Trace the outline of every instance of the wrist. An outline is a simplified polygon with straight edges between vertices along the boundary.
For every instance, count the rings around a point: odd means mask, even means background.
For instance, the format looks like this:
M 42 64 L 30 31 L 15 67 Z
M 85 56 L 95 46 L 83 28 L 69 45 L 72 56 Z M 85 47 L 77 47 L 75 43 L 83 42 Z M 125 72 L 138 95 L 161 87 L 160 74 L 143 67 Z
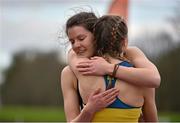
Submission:
M 82 110 L 79 115 L 77 119 L 73 121 L 76 122 L 83 122 L 81 121 L 85 122 L 89 122 L 93 119 L 94 115 L 94 112 L 90 109 L 93 107 L 89 106 L 86 105 Z
M 94 108 L 91 108 L 93 107 L 87 104 L 84 108 L 84 111 L 87 115 L 92 116 L 93 116 L 95 112 L 96 112 Z
M 107 70 L 106 74 L 111 75 L 113 74 L 114 66 L 114 64 L 109 64 L 107 68 Z

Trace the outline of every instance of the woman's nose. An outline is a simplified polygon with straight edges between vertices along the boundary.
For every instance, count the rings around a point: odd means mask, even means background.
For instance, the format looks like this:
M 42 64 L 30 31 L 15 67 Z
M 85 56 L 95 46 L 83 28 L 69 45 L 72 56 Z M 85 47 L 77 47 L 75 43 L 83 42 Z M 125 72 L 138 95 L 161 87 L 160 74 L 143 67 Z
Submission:
M 72 47 L 75 52 L 77 53 L 79 50 L 81 46 L 82 45 L 78 42 L 76 42 L 72 45 L 74 46 Z
M 80 42 L 75 42 L 74 44 L 74 48 L 79 48 L 80 46 Z

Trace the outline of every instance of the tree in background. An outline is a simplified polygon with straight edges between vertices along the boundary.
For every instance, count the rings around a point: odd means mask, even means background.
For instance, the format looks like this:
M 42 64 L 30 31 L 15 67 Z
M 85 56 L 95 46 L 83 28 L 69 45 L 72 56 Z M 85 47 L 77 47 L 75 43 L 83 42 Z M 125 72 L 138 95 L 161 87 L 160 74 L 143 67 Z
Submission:
M 17 53 L 14 57 L 14 61 L 12 65 L 6 72 L 6 79 L 0 90 L 2 91 L 2 101 L 3 105 L 11 104 L 12 105 L 16 104 L 17 105 L 52 105 L 56 106 L 63 105 L 62 97 L 60 88 L 60 84 L 59 80 L 60 72 L 65 65 L 65 63 L 60 59 L 58 59 L 58 53 L 54 52 L 44 54 L 46 53 L 29 52 L 25 51 L 26 52 L 21 52 Z
M 179 56 L 180 50 L 180 35 L 179 37 L 180 31 L 180 3 L 178 0 L 177 6 L 175 9 L 175 15 L 169 19 L 176 34 L 176 39 L 172 38 L 172 39 L 174 43 L 174 47 L 170 51 L 165 54 L 161 56 L 157 63 L 158 65 L 159 70 L 161 74 L 161 78 L 162 80 L 161 85 L 157 92 L 157 101 L 159 109 L 165 111 L 173 111 L 180 112 L 180 96 L 177 94 L 180 94 L 180 75 L 179 77 L 180 69 L 180 63 L 179 65 L 180 58 L 180 54 Z

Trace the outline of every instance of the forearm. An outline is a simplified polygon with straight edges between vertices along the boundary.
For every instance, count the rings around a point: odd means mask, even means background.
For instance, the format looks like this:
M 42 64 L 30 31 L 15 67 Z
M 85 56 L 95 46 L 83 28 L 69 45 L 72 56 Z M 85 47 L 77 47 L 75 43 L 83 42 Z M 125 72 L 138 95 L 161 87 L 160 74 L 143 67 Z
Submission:
M 151 70 L 146 68 L 132 68 L 132 67 L 130 68 L 122 66 L 119 66 L 119 67 L 115 75 L 115 77 L 119 79 L 135 85 L 140 86 L 154 88 L 158 87 L 160 82 L 160 78 L 157 73 L 153 73 L 155 72 Z M 114 65 L 112 64 L 110 64 L 107 70 L 108 70 L 107 73 L 111 75 L 113 71 L 114 67 Z
M 154 106 L 147 107 L 143 112 L 143 118 L 144 122 L 158 122 L 158 116 L 157 112 L 156 105 L 152 105 Z
M 94 114 L 95 113 L 91 111 L 87 108 L 85 107 L 87 106 L 85 106 L 78 116 L 74 119 L 71 121 L 69 122 L 91 122 L 93 118 Z
M 144 93 L 144 104 L 142 108 L 143 118 L 145 122 L 158 122 L 158 118 L 156 105 L 155 98 L 155 89 L 153 88 L 145 88 Z

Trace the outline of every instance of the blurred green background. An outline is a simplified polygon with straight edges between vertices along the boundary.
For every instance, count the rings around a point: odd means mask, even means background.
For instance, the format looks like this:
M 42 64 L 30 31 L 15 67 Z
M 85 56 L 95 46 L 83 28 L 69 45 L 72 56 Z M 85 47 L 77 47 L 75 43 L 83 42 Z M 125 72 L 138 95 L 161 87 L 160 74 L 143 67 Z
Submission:
M 11 122 L 14 121 L 20 122 L 33 121 L 51 122 L 56 121 L 65 121 L 65 115 L 63 109 L 63 99 L 60 84 L 60 77 L 61 71 L 66 64 L 66 57 L 68 49 L 62 40 L 66 40 L 66 37 L 60 34 L 64 31 L 63 25 L 69 16 L 68 10 L 71 10 L 75 6 L 90 6 L 101 15 L 105 14 L 109 5 L 113 1 L 109 0 L 105 1 L 101 0 L 97 1 L 89 0 L 84 1 L 82 0 L 74 2 L 62 0 L 58 1 L 54 0 L 1 0 L 0 3 L 1 16 L 0 25 L 0 102 L 0 122 L 7 121 Z M 161 86 L 156 91 L 156 98 L 159 120 L 167 122 L 172 121 L 180 121 L 180 75 L 180 35 L 180 2 L 177 0 L 159 0 L 155 1 L 139 0 L 130 0 L 129 14 L 129 18 L 128 22 L 129 26 L 129 45 L 134 45 L 140 48 L 157 67 L 161 75 Z

